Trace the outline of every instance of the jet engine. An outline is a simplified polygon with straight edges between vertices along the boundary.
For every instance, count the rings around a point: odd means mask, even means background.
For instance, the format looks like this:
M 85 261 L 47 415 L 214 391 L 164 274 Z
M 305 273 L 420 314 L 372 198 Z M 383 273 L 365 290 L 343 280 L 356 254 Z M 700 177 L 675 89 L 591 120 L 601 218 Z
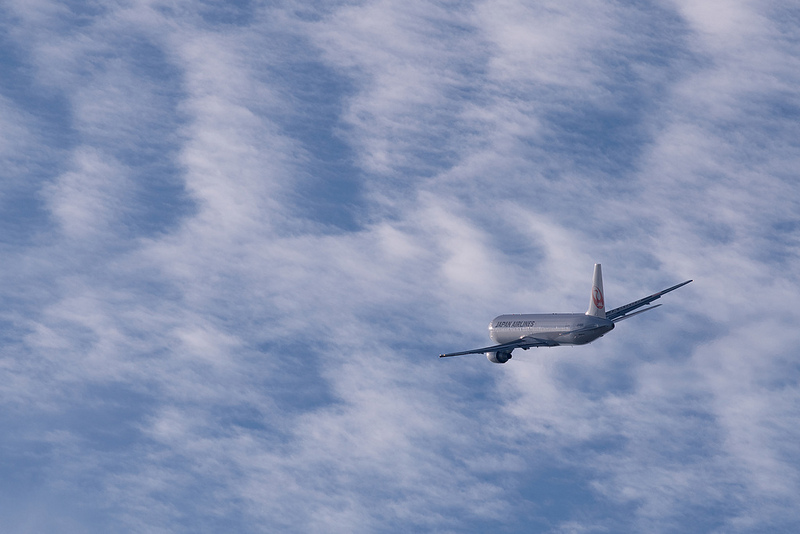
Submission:
M 501 364 L 505 363 L 512 358 L 511 352 L 505 352 L 499 351 L 501 352 L 487 352 L 486 355 L 487 359 L 491 362 Z

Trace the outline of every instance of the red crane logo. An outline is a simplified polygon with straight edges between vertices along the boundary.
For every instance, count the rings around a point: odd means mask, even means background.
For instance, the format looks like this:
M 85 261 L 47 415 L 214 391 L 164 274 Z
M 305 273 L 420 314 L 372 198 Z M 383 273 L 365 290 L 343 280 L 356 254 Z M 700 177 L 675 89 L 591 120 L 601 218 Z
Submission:
M 604 300 L 603 295 L 599 288 L 593 286 L 593 292 L 592 299 L 594 304 L 597 309 L 604 309 Z

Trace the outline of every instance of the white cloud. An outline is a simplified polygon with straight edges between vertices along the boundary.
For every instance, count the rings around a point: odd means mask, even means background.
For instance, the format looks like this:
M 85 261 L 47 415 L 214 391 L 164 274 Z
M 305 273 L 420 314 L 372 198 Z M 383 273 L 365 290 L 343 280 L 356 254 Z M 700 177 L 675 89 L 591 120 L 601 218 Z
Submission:
M 55 182 L 44 189 L 44 195 L 48 202 L 50 209 L 67 236 L 74 238 L 96 238 L 111 231 L 111 227 L 125 214 L 132 190 L 126 171 L 110 156 L 89 148 L 84 148 L 74 152 L 74 169 L 59 176 Z
M 531 523 L 562 531 L 607 530 L 753 529 L 796 525 L 796 371 L 792 364 L 797 293 L 796 187 L 792 121 L 763 103 L 780 98 L 795 82 L 786 43 L 756 6 L 743 3 L 712 22 L 700 7 L 685 5 L 663 23 L 637 9 L 583 2 L 533 7 L 509 2 L 480 2 L 465 7 L 385 1 L 336 5 L 301 21 L 292 4 L 257 9 L 240 24 L 216 24 L 187 4 L 135 3 L 78 15 L 48 2 L 14 8 L 31 39 L 29 60 L 38 82 L 61 92 L 70 106 L 70 156 L 39 191 L 59 229 L 9 251 L 10 265 L 37 267 L 5 284 L 8 349 L 0 365 L 9 433 L 29 424 L 23 438 L 5 441 L 12 460 L 39 445 L 47 479 L 28 483 L 62 497 L 70 487 L 89 488 L 67 499 L 87 531 L 102 531 L 105 520 L 124 529 L 155 531 L 235 531 L 529 530 Z M 436 353 L 486 341 L 484 326 L 496 312 L 585 310 L 591 263 L 603 262 L 609 295 L 619 305 L 692 276 L 696 283 L 664 298 L 665 307 L 627 322 L 593 346 L 521 352 L 507 366 L 493 366 L 480 357 L 438 361 Z M 363 193 L 358 229 L 335 229 L 302 213 L 316 193 L 300 186 L 314 170 L 314 136 L 295 136 L 297 81 L 279 74 L 299 57 L 347 81 L 325 104 L 326 112 L 340 104 L 333 130 L 353 158 L 329 179 L 356 180 Z M 128 228 L 164 174 L 179 178 L 193 205 L 150 234 Z M 0 139 L 39 129 L 22 110 L 3 123 Z M 539 502 L 548 469 L 558 470 L 566 492 Z M 744 32 L 753 49 L 738 58 L 728 52 L 746 42 L 736 34 L 750 18 L 760 22 Z M 126 46 L 146 41 L 153 64 L 141 63 Z M 127 150 L 160 145 L 139 162 Z

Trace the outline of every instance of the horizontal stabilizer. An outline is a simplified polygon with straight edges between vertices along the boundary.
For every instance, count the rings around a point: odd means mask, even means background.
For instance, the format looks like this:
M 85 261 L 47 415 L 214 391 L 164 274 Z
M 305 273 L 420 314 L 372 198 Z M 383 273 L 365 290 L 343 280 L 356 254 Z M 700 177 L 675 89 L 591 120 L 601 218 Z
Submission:
M 615 323 L 629 318 L 634 316 L 656 308 L 662 306 L 662 304 L 658 304 L 635 312 L 630 314 L 626 315 L 619 316 L 611 320 Z

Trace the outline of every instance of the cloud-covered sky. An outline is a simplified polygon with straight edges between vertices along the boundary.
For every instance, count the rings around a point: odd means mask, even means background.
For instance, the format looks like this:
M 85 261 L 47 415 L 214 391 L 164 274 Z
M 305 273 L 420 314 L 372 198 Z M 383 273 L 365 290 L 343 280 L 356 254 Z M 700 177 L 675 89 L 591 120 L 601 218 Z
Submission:
M 0 244 L 2 248 L 0 394 L 0 531 L 17 533 L 196 532 L 793 532 L 800 528 L 800 163 L 800 9 L 789 1 L 440 1 L 278 2 L 5 0 L 0 5 Z M 530 350 L 499 366 L 477 356 L 439 360 L 437 354 L 489 344 L 486 325 L 498 313 L 586 310 L 594 262 L 603 263 L 607 303 L 618 306 L 692 277 L 696 282 L 664 298 L 661 309 L 621 323 L 613 333 L 588 346 Z

